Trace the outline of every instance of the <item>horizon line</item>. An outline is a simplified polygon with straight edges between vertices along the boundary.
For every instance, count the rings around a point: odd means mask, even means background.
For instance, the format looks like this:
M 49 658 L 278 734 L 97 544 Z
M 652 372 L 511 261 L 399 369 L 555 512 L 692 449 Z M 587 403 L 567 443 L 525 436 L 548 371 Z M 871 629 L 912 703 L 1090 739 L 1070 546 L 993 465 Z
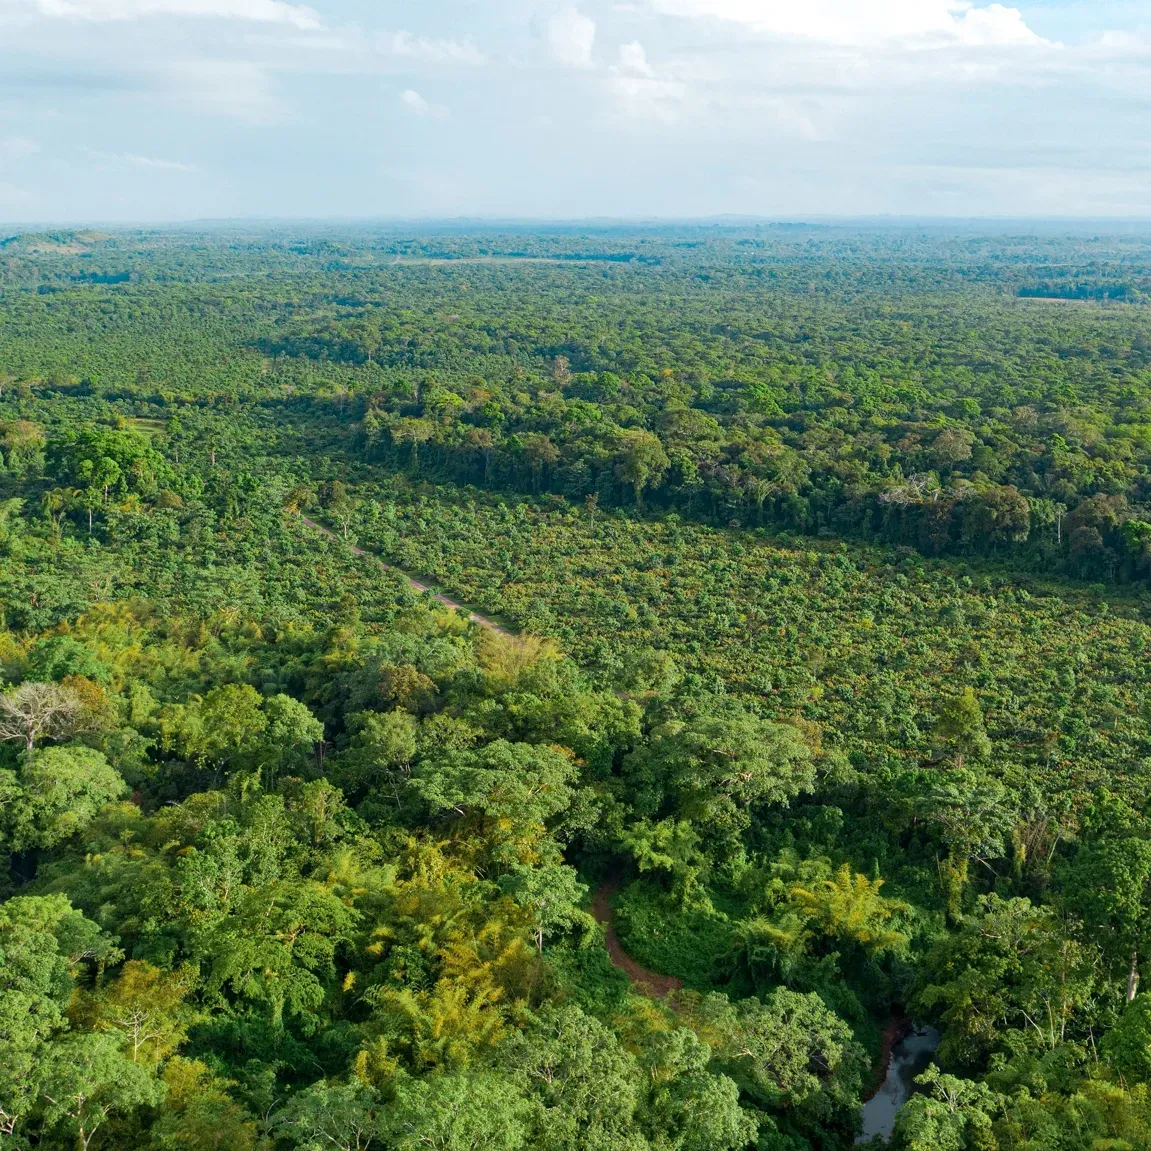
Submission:
M 571 216 L 489 215 L 471 214 L 428 216 L 234 216 L 177 218 L 161 220 L 0 220 L 0 241 L 14 239 L 27 232 L 110 230 L 118 232 L 235 229 L 309 228 L 316 229 L 355 228 L 430 228 L 456 230 L 506 228 L 545 230 L 549 228 L 633 228 L 638 230 L 675 227 L 694 228 L 782 227 L 905 227 L 1003 227 L 1007 226 L 1131 228 L 1141 230 L 1151 227 L 1151 216 L 1034 215 L 933 215 L 928 213 L 839 215 L 826 213 L 765 215 L 719 213 L 705 216 L 635 216 L 617 215 Z

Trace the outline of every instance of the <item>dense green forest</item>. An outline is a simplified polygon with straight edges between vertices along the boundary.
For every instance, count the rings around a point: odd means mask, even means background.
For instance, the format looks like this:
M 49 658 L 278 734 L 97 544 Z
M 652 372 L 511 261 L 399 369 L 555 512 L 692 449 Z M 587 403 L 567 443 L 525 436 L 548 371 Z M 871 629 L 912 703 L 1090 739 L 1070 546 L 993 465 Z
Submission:
M 1151 235 L 1031 228 L 722 226 L 243 230 L 20 234 L 0 246 L 0 1149 L 463 1151 L 846 1151 L 907 1019 L 937 1027 L 942 1041 L 892 1136 L 901 1151 L 1117 1151 L 1151 1143 L 1151 777 Z M 501 623 L 502 631 L 411 586 L 407 572 Z

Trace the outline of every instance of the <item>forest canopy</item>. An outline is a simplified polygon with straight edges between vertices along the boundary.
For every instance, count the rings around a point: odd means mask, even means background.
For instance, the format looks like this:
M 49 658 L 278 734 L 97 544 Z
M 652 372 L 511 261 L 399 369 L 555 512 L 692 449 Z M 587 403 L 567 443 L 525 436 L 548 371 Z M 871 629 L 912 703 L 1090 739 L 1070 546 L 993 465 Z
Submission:
M 1151 1148 L 1151 689 L 1151 263 L 1146 236 L 1117 230 L 719 225 L 712 227 L 243 229 L 17 234 L 0 249 L 0 1149 L 511 1151 L 846 1151 L 908 1019 L 936 1027 L 941 1043 L 892 1136 L 903 1151 Z

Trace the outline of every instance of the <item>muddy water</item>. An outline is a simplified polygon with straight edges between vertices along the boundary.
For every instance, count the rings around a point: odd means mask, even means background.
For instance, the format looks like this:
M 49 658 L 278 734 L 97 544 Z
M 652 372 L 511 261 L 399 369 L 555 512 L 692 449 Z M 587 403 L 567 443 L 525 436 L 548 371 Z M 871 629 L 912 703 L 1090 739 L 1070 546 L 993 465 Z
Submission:
M 913 1028 L 893 1049 L 885 1080 L 873 1097 L 863 1104 L 861 1110 L 863 1129 L 856 1142 L 862 1142 L 878 1136 L 889 1138 L 893 1131 L 896 1114 L 914 1091 L 914 1079 L 926 1069 L 941 1039 L 940 1034 L 932 1027 Z

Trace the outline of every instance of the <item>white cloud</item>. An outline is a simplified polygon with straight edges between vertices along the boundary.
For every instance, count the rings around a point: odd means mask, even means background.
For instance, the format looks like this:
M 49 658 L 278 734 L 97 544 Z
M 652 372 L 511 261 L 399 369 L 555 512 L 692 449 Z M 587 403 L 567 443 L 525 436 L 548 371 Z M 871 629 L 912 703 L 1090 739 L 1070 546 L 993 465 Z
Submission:
M 618 72 L 610 77 L 609 88 L 615 98 L 615 112 L 624 114 L 629 121 L 639 122 L 648 121 L 672 126 L 680 120 L 687 91 L 682 83 Z
M 400 96 L 400 101 L 406 109 L 415 115 L 427 118 L 442 119 L 448 116 L 448 109 L 441 105 L 430 104 L 419 93 L 412 89 L 405 89 Z
M 946 211 L 952 213 L 1151 209 L 1151 120 L 1151 28 L 1138 30 L 1149 0 L 999 0 L 646 0 L 541 0 L 411 5 L 338 0 L 0 0 L 0 178 L 35 194 L 21 210 L 12 189 L 0 190 L 0 215 L 43 217 L 361 214 L 662 214 Z M 560 182 L 538 144 L 541 134 L 564 140 L 582 159 Z M 385 169 L 398 130 L 412 180 Z M 58 178 L 68 156 L 86 164 L 84 181 Z M 87 146 L 123 149 L 98 158 L 84 152 Z M 707 164 L 684 164 L 684 155 L 707 156 Z
M 826 140 L 828 136 L 827 130 L 820 126 L 813 115 L 815 108 L 806 108 L 803 101 L 786 98 L 779 98 L 767 101 L 766 110 L 775 118 L 776 126 L 782 135 L 809 141 Z
M 157 170 L 183 172 L 193 172 L 197 170 L 195 165 L 182 162 L 131 154 L 124 155 L 124 160 L 132 167 Z
M 1151 32 L 1143 30 L 1131 31 L 1106 31 L 1097 37 L 1097 45 L 1101 48 L 1127 54 L 1144 55 L 1151 49 Z
M 91 21 L 109 21 L 130 20 L 162 15 L 190 17 L 225 18 L 265 22 L 286 23 L 301 29 L 319 29 L 321 25 L 318 14 L 310 7 L 286 3 L 282 0 L 36 0 L 38 10 L 46 16 Z
M 1020 11 L 997 3 L 978 7 L 967 0 L 650 0 L 651 6 L 660 13 L 684 17 L 710 17 L 743 24 L 773 36 L 820 41 L 831 44 L 864 45 L 899 40 L 913 47 L 952 44 L 971 46 L 1009 46 L 1042 43 L 1041 39 L 1028 27 Z
M 596 31 L 596 23 L 573 7 L 565 7 L 551 15 L 546 24 L 546 38 L 552 56 L 561 63 L 573 68 L 590 68 L 592 64 L 592 53 Z
M 687 91 L 684 84 L 673 77 L 658 77 L 648 61 L 644 47 L 639 41 L 633 41 L 619 45 L 617 63 L 611 67 L 607 85 L 615 98 L 615 111 L 634 121 L 655 121 L 670 125 L 679 118 Z
M 647 60 L 644 47 L 638 40 L 620 45 L 619 50 L 619 68 L 626 72 L 649 77 L 654 75 L 653 70 Z
M 177 101 L 205 112 L 238 118 L 253 123 L 266 123 L 279 118 L 283 110 L 275 98 L 268 75 L 263 67 L 251 61 L 199 59 L 201 60 L 167 62 L 156 80 Z
M 389 47 L 392 54 L 438 63 L 455 63 L 478 64 L 484 63 L 484 56 L 469 39 L 459 41 L 448 39 L 434 39 L 421 36 L 416 38 L 409 32 L 401 30 L 390 38 Z
M 15 161 L 36 153 L 41 150 L 38 143 L 22 136 L 12 136 L 0 139 L 0 158 L 10 161 Z
M 137 154 L 124 154 L 95 151 L 89 151 L 88 155 L 99 163 L 113 166 L 166 171 L 185 172 L 189 173 L 197 170 L 195 165 L 182 162 L 145 156 Z

